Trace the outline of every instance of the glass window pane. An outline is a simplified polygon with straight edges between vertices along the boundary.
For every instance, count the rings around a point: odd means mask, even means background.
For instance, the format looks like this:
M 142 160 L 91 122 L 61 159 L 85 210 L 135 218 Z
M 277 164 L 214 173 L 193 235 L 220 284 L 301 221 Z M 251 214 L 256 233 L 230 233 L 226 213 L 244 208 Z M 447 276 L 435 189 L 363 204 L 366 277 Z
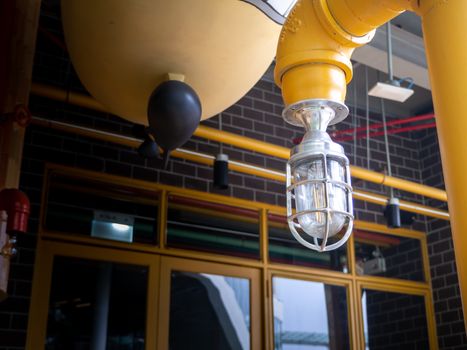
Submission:
M 419 240 L 415 239 L 358 230 L 354 230 L 357 274 L 362 275 L 369 275 L 403 279 L 417 281 L 425 281 L 424 274 L 421 248 L 421 244 Z
M 185 249 L 197 250 L 241 257 L 259 259 L 259 215 L 257 211 L 220 204 L 175 196 L 169 196 L 167 232 L 167 246 Z
M 362 294 L 362 300 L 364 327 L 364 331 L 367 350 L 404 349 L 418 349 L 422 350 L 429 349 L 428 335 L 424 296 L 409 295 L 389 292 L 378 291 L 365 289 Z
M 209 274 L 181 272 L 173 271 L 171 276 L 170 320 L 169 347 L 172 350 L 198 349 L 209 350 L 243 350 L 250 349 L 250 283 L 248 279 Z
M 269 251 L 269 257 L 270 261 L 276 263 L 296 265 L 320 268 L 329 270 L 340 271 L 347 273 L 349 272 L 347 256 L 347 249 L 345 244 L 338 249 L 323 253 L 314 251 L 307 248 L 298 243 L 291 233 L 286 220 L 285 216 L 274 214 L 272 213 L 268 215 Z
M 148 271 L 147 267 L 64 257 L 55 257 L 54 262 L 50 295 L 46 342 L 45 349 L 114 349 L 137 350 L 144 349 L 145 345 L 146 310 Z
M 53 174 L 50 178 L 45 221 L 45 227 L 52 231 L 82 235 L 114 240 L 150 244 L 157 244 L 157 224 L 159 196 L 157 192 L 81 178 L 77 178 L 64 175 Z
M 274 340 L 275 350 L 335 350 L 350 349 L 350 344 L 347 308 L 347 295 L 345 287 L 328 285 L 323 283 L 277 277 L 273 277 Z

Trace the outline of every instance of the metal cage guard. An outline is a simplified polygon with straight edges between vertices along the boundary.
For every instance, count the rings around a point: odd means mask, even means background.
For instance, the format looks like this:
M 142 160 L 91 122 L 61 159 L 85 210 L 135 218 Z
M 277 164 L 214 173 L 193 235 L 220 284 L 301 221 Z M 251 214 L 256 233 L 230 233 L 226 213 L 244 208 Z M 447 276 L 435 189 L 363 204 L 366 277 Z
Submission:
M 310 249 L 322 252 L 336 249 L 343 245 L 348 239 L 352 233 L 354 217 L 353 215 L 352 188 L 350 185 L 350 178 L 349 163 L 345 156 L 339 158 L 345 160 L 345 166 L 346 182 L 339 181 L 328 179 L 327 163 L 328 153 L 321 153 L 324 172 L 324 177 L 320 179 L 314 179 L 304 180 L 292 183 L 292 178 L 290 160 L 287 164 L 286 173 L 286 185 L 287 191 L 286 195 L 287 207 L 287 221 L 292 234 L 299 243 Z M 299 212 L 294 211 L 294 207 L 292 204 L 292 198 L 296 208 L 295 195 L 295 190 L 298 186 L 302 186 L 308 184 L 323 184 L 325 195 L 324 197 L 325 207 L 308 210 L 303 210 Z M 320 244 L 318 238 L 314 236 L 312 242 L 307 241 L 297 230 L 302 226 L 297 222 L 299 217 L 305 215 L 314 213 L 326 213 L 325 218 L 325 234 Z M 343 215 L 346 219 L 346 231 L 338 241 L 332 244 L 327 245 L 329 237 L 329 227 L 332 213 Z M 331 208 L 329 199 L 330 185 L 337 185 L 345 190 L 346 196 L 347 211 L 336 210 Z M 337 158 L 334 153 L 332 158 Z

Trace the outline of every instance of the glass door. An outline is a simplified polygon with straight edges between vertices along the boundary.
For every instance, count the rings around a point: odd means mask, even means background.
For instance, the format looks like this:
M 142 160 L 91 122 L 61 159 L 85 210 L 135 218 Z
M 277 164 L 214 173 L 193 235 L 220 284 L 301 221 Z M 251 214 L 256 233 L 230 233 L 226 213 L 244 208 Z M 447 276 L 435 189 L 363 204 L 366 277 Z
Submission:
M 188 349 L 194 349 L 215 350 L 219 349 L 232 350 L 261 350 L 261 333 L 260 272 L 256 269 L 177 258 L 161 257 L 161 285 L 160 308 L 158 327 L 159 331 L 158 348 L 175 350 Z
M 292 275 L 285 277 L 278 274 L 272 275 L 273 321 L 274 350 L 351 350 L 351 341 L 348 299 L 348 285 L 336 285 L 317 280 L 316 281 L 297 278 Z
M 41 242 L 41 253 L 37 261 L 34 288 L 32 296 L 27 345 L 27 349 L 116 349 L 133 350 L 154 349 L 155 345 L 154 324 L 156 308 L 158 257 L 145 254 L 52 242 Z

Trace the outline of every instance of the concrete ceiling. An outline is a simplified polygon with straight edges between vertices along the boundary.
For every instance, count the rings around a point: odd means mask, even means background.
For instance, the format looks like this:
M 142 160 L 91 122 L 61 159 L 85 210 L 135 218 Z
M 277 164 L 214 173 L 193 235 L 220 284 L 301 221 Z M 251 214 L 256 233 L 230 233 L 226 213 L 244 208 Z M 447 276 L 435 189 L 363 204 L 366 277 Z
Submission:
M 395 117 L 406 117 L 433 111 L 431 93 L 422 34 L 421 21 L 419 17 L 413 13 L 406 12 L 391 21 L 393 53 L 394 74 L 396 78 L 412 77 L 414 81 L 414 93 L 406 102 L 402 103 L 387 101 L 385 105 L 387 113 Z M 354 78 L 348 87 L 347 104 L 353 108 L 355 85 L 357 93 L 357 107 L 365 110 L 365 98 L 366 94 L 365 83 L 365 66 L 368 67 L 368 84 L 370 89 L 378 81 L 387 81 L 387 52 L 386 27 L 379 28 L 373 40 L 370 44 L 356 50 L 352 58 L 354 65 Z M 380 99 L 370 97 L 370 111 L 374 113 L 380 113 Z M 270 68 L 264 77 L 273 81 L 273 67 Z
M 412 77 L 414 81 L 414 94 L 404 103 L 386 101 L 386 109 L 389 115 L 404 117 L 430 112 L 433 110 L 429 79 L 424 46 L 422 35 L 421 20 L 415 13 L 406 12 L 391 21 L 393 53 L 394 74 L 396 78 Z M 368 66 L 369 85 L 370 89 L 378 81 L 387 81 L 387 47 L 386 26 L 379 28 L 373 40 L 370 44 L 356 50 L 352 58 L 355 63 L 354 79 L 349 86 L 348 100 L 353 106 L 353 91 L 355 83 L 357 88 L 357 104 L 359 108 L 365 108 L 365 66 Z M 376 98 L 370 98 L 370 111 L 380 112 L 380 101 Z

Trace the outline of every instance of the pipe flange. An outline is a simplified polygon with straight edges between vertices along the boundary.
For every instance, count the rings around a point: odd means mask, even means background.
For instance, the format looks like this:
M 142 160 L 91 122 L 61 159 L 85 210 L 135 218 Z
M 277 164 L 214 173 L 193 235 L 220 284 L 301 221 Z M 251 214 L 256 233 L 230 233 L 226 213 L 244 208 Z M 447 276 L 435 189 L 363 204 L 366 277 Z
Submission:
M 335 19 L 331 13 L 326 0 L 315 0 L 313 2 L 315 11 L 317 12 L 321 25 L 325 28 L 329 35 L 342 45 L 351 45 L 356 47 L 365 45 L 370 42 L 373 38 L 377 30 L 373 30 L 363 36 L 355 36 L 345 31 Z
M 296 118 L 296 113 L 302 110 L 311 106 L 328 107 L 334 110 L 335 114 L 334 118 L 330 121 L 328 125 L 333 125 L 338 123 L 345 119 L 349 115 L 349 110 L 347 106 L 341 102 L 329 100 L 321 99 L 311 99 L 307 100 L 303 100 L 289 105 L 283 110 L 282 116 L 285 121 L 295 126 L 303 127 L 301 120 Z

